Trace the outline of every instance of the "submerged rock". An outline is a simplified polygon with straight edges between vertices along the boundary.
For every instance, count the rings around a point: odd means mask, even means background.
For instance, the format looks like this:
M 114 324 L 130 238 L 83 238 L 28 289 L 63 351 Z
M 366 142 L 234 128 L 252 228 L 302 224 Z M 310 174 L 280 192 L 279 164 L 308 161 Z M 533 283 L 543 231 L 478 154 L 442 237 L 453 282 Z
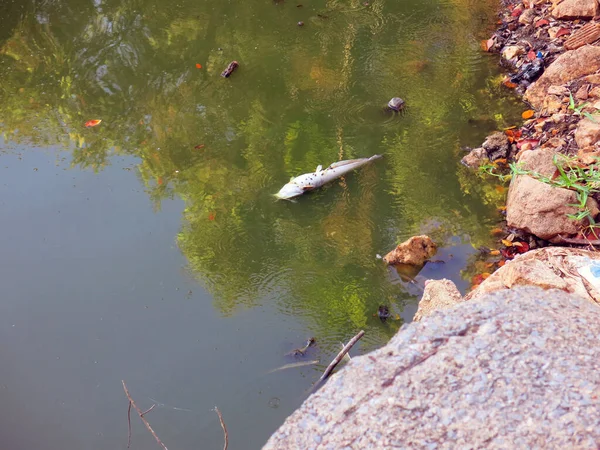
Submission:
M 564 449 L 569 448 L 595 448 L 600 439 L 600 345 L 597 337 L 600 326 L 600 308 L 576 296 L 554 290 L 546 291 L 534 288 L 519 288 L 488 295 L 475 302 L 466 302 L 403 327 L 386 346 L 367 355 L 355 357 L 339 372 L 333 375 L 321 390 L 309 397 L 270 438 L 263 449 L 384 449 L 397 448 L 426 449 L 483 448 L 487 449 L 534 448 Z
M 437 252 L 437 245 L 426 235 L 412 237 L 408 240 L 400 244 L 393 250 L 386 255 L 383 259 L 386 263 L 393 265 L 398 264 L 405 264 L 415 266 L 421 266 Z
M 472 150 L 465 156 L 461 159 L 461 163 L 466 166 L 475 169 L 481 166 L 488 158 L 486 150 L 483 148 L 477 148 Z
M 438 310 L 452 307 L 464 301 L 456 286 L 452 281 L 445 279 L 439 280 L 430 280 L 426 281 L 424 291 L 421 299 L 419 302 L 418 309 L 412 321 L 418 321 Z
M 404 100 L 398 97 L 393 97 L 388 103 L 388 108 L 394 111 L 398 112 L 402 110 L 404 108 L 405 104 Z

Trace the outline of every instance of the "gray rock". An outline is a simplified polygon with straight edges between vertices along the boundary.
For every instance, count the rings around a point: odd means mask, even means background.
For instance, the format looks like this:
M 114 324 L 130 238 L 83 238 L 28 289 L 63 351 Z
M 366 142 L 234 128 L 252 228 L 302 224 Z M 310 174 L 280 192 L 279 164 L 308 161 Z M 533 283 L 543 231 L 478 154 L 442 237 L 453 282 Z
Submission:
M 482 146 L 485 150 L 490 160 L 493 161 L 499 158 L 507 158 L 510 143 L 507 136 L 501 132 L 495 132 L 488 136 Z
M 436 312 L 422 321 L 404 326 L 386 346 L 367 355 L 353 358 L 344 369 L 332 376 L 323 388 L 308 399 L 267 442 L 264 449 L 305 449 L 474 448 L 498 449 L 527 448 L 568 449 L 595 448 L 600 439 L 600 308 L 587 301 L 561 291 L 522 287 L 490 294 L 477 301 L 463 303 L 451 309 Z

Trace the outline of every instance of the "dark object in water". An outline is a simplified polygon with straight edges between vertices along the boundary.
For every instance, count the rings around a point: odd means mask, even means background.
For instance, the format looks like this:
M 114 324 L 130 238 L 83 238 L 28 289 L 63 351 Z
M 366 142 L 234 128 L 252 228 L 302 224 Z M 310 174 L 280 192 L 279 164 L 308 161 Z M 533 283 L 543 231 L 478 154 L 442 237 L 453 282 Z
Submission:
M 301 348 L 298 348 L 294 349 L 285 355 L 301 356 L 305 356 L 307 350 L 314 345 L 316 341 L 315 338 L 311 337 L 306 342 L 305 346 Z
M 401 111 L 404 107 L 405 103 L 404 100 L 398 97 L 393 97 L 388 103 L 388 108 L 392 110 L 397 112 Z
M 541 76 L 544 71 L 544 64 L 543 59 L 537 57 L 533 62 L 524 64 L 516 75 L 515 75 L 509 80 L 513 83 L 517 83 L 521 81 L 525 81 L 530 83 L 536 80 Z
M 380 305 L 378 309 L 378 316 L 381 321 L 381 322 L 385 323 L 387 319 L 391 317 L 391 315 L 389 311 L 389 308 L 385 305 Z
M 240 64 L 236 61 L 232 61 L 227 67 L 221 74 L 222 77 L 228 78 L 239 65 Z
M 296 24 L 300 27 L 304 26 L 304 22 L 300 21 Z

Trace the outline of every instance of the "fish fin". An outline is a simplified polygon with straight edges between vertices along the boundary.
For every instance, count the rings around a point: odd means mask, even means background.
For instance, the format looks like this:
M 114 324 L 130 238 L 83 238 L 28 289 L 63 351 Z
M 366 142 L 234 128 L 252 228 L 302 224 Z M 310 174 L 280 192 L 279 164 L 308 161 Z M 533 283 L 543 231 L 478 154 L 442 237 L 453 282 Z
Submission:
M 316 169 L 316 172 L 321 172 L 323 170 L 322 165 L 318 165 Z

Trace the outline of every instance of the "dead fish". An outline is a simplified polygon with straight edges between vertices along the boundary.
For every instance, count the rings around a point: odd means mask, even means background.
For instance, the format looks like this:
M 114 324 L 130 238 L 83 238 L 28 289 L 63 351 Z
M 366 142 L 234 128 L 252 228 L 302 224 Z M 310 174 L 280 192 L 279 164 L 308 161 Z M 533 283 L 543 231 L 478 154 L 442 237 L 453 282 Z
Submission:
M 362 158 L 350 160 L 339 161 L 332 164 L 323 171 L 321 164 L 317 167 L 315 172 L 301 175 L 297 177 L 292 177 L 290 181 L 285 185 L 281 189 L 277 194 L 274 194 L 277 199 L 289 200 L 293 198 L 301 195 L 306 192 L 319 188 L 326 184 L 331 182 L 340 177 L 373 161 L 383 157 L 380 155 L 374 155 L 368 158 Z
M 287 364 L 280 367 L 272 370 L 266 373 L 272 373 L 283 370 L 301 367 L 318 364 L 320 360 L 314 360 L 310 361 L 300 362 Z

